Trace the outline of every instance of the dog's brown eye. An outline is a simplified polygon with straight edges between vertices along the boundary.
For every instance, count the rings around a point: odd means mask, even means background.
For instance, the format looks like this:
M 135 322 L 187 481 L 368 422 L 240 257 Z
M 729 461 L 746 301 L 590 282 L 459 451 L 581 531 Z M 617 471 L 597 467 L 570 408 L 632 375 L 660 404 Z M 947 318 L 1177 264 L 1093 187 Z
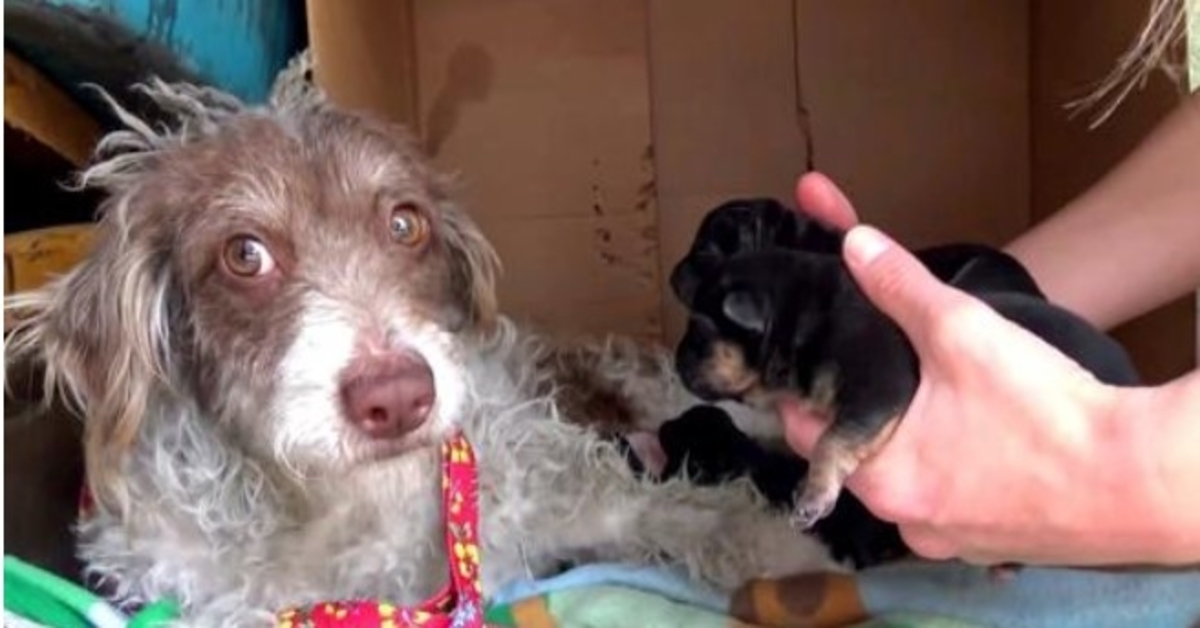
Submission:
M 412 204 L 405 203 L 394 206 L 390 218 L 390 229 L 392 238 L 397 242 L 408 247 L 415 247 L 424 243 L 429 236 L 429 226 L 427 218 Z
M 238 236 L 229 240 L 225 247 L 223 258 L 226 268 L 233 274 L 240 277 L 254 277 L 266 275 L 273 271 L 275 267 L 275 262 L 266 246 L 259 240 L 250 236 Z

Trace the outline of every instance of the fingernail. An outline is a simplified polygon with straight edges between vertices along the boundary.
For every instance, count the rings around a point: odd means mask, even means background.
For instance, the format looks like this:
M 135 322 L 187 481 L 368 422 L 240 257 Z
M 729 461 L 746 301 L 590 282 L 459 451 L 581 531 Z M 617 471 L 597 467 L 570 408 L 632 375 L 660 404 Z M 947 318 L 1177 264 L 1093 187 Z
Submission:
M 849 260 L 858 265 L 863 266 L 870 264 L 884 252 L 890 245 L 890 241 L 883 233 L 869 226 L 859 225 L 851 229 L 845 237 L 844 244 L 845 253 Z

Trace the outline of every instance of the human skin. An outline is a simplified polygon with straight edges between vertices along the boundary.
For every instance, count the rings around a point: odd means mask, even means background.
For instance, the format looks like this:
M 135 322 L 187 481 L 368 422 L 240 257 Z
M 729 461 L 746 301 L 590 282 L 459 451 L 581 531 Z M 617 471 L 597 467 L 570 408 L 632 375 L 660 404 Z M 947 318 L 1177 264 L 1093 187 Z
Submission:
M 936 280 L 902 247 L 871 227 L 856 226 L 847 233 L 844 256 L 856 280 L 870 299 L 900 325 L 914 345 L 921 362 L 921 385 L 890 442 L 852 475 L 847 485 L 877 515 L 897 523 L 913 551 L 930 558 L 958 558 L 981 564 L 1004 563 L 1094 565 L 1137 564 L 1184 564 L 1200 562 L 1200 461 L 1188 451 L 1200 440 L 1200 374 L 1194 372 L 1164 386 L 1120 389 L 1102 385 L 1078 365 L 1021 328 L 1006 321 L 977 300 Z M 798 205 L 815 218 L 847 229 L 859 221 L 852 205 L 830 180 L 816 173 L 802 177 L 797 187 Z M 824 425 L 794 402 L 780 405 L 790 443 L 802 455 L 810 452 Z
M 1007 250 L 1025 264 L 1049 297 L 1103 329 L 1113 328 L 1200 287 L 1200 168 L 1200 92 L 1188 97 L 1102 179 L 1055 214 L 1009 243 Z

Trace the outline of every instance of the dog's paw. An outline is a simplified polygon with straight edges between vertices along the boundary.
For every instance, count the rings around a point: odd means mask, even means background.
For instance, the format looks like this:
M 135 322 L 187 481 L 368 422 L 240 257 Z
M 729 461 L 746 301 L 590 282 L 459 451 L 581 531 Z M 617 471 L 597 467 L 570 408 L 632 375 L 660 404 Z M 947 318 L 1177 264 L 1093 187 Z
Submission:
M 794 527 L 803 530 L 809 529 L 832 512 L 837 502 L 838 492 L 836 488 L 832 491 L 810 486 L 799 493 L 796 499 L 794 509 L 789 520 Z
M 783 578 L 799 574 L 817 572 L 846 572 L 845 567 L 831 555 L 828 547 L 814 535 L 804 532 L 798 533 L 787 518 L 776 513 L 761 510 L 752 520 L 739 527 L 737 547 L 741 548 L 742 555 L 753 555 L 755 568 L 752 572 L 741 574 L 741 581 L 734 584 L 741 585 L 748 578 Z

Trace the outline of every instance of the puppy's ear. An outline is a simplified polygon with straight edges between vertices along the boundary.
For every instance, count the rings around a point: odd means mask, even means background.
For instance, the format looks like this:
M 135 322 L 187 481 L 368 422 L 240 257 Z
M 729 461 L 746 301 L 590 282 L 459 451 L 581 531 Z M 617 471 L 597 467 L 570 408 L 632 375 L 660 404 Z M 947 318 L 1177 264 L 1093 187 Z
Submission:
M 714 258 L 712 254 L 697 252 L 693 252 L 676 264 L 670 276 L 669 281 L 672 291 L 680 302 L 689 309 L 694 306 L 697 294 L 700 288 L 709 277 L 713 276 L 715 269 L 720 265 L 720 260 Z
M 736 290 L 727 294 L 722 303 L 723 314 L 730 320 L 745 329 L 759 333 L 763 333 L 766 328 L 769 309 L 770 305 L 766 297 L 757 292 L 746 290 Z
M 695 293 L 699 284 L 699 279 L 691 266 L 686 259 L 678 263 L 673 269 L 669 279 L 670 286 L 677 299 L 686 307 L 690 307 L 694 301 Z
M 76 410 L 84 420 L 84 444 L 89 485 L 97 501 L 112 509 L 125 509 L 131 505 L 119 473 L 125 457 L 137 437 L 154 396 L 163 393 L 171 385 L 167 371 L 171 303 L 174 293 L 165 254 L 140 237 L 105 229 L 99 236 L 90 255 L 65 276 L 35 291 L 13 295 L 5 304 L 17 320 L 7 342 L 6 362 L 11 365 L 25 361 L 42 369 L 44 380 L 41 392 L 49 404 L 58 394 Z
M 445 227 L 443 237 L 450 259 L 453 288 L 457 300 L 465 311 L 467 324 L 481 331 L 490 330 L 494 325 L 499 315 L 496 283 L 502 268 L 498 254 L 477 225 L 460 210 L 447 201 L 443 203 L 442 217 Z

